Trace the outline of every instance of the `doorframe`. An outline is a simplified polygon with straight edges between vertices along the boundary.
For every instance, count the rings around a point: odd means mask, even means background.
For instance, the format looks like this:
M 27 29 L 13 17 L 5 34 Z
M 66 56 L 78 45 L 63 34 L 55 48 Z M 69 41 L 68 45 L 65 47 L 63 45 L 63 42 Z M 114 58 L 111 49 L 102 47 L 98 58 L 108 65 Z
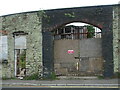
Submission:
M 14 67 L 14 72 L 15 70 L 14 74 L 16 78 L 17 75 L 17 60 L 15 54 L 15 37 L 18 36 L 24 36 L 25 34 L 25 36 L 29 34 L 23 31 L 17 31 L 12 33 L 13 34 L 14 42 L 14 61 L 15 59 L 14 64 L 15 64 Z M 26 46 L 27 44 L 27 37 L 26 39 Z M 26 50 L 28 49 L 26 48 L 25 48 Z

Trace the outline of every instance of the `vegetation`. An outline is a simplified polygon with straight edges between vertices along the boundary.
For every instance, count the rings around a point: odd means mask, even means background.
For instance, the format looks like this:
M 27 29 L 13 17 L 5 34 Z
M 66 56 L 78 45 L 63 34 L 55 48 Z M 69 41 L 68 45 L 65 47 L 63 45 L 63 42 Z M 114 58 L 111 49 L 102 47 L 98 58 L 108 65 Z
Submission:
M 43 77 L 42 80 L 58 80 L 57 76 L 56 76 L 55 72 L 52 72 L 50 76 L 48 77 Z
M 102 76 L 97 76 L 99 80 L 100 79 L 104 79 L 106 77 Z
M 38 73 L 32 74 L 34 75 L 24 77 L 24 80 L 56 80 L 57 78 L 54 72 L 53 71 L 49 77 L 46 77 L 40 78 Z
M 66 16 L 73 18 L 75 17 L 74 13 L 75 14 L 74 12 L 70 13 L 65 13 L 65 17 Z
M 47 23 L 51 22 L 50 21 L 50 16 L 48 16 L 44 10 L 40 10 L 38 14 L 44 18 L 46 19 Z
M 20 56 L 20 67 L 22 68 L 26 68 L 26 51 L 25 52 L 24 50 Z
M 93 38 L 95 35 L 95 28 L 91 25 L 87 25 L 88 32 L 87 37 L 88 38 Z
M 31 74 L 33 75 L 29 76 L 24 77 L 24 80 L 39 80 L 39 74 L 38 73 L 34 73 L 36 74 Z
M 55 72 L 51 72 L 53 73 L 50 75 L 50 77 L 52 80 L 56 79 L 56 77 Z
M 6 77 L 2 77 L 2 80 L 17 80 L 17 78 L 15 77 L 8 78 Z

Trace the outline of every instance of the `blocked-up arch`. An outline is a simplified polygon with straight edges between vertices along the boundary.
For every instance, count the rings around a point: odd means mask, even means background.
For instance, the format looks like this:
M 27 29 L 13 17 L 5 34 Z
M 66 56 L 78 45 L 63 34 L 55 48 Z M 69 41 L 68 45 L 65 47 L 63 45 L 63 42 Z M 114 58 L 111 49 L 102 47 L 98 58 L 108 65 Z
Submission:
M 112 22 L 112 18 L 113 16 L 112 12 L 113 10 L 112 6 L 96 6 L 92 7 L 88 7 L 72 8 L 65 9 L 47 10 L 45 11 L 46 17 L 43 17 L 42 21 L 43 43 L 43 61 L 44 69 L 43 67 L 44 75 L 47 76 L 48 74 L 48 77 L 53 70 L 53 59 L 54 61 L 53 54 L 53 39 L 51 31 L 57 28 L 58 27 L 68 23 L 75 22 L 75 21 L 78 22 L 78 21 L 90 24 L 100 28 L 101 30 L 102 28 L 102 53 L 104 60 L 104 76 L 108 77 L 113 75 L 113 45 L 112 41 L 113 41 Z

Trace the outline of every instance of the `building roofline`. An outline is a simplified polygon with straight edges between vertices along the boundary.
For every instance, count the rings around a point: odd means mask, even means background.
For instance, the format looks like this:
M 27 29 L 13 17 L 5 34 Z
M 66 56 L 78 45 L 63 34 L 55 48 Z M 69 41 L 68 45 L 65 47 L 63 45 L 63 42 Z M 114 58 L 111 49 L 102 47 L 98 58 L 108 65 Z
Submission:
M 100 5 L 88 6 L 76 7 L 64 8 L 51 9 L 44 10 L 44 11 L 48 11 L 59 10 L 71 9 L 84 8 L 88 8 L 101 7 L 108 7 L 115 6 L 119 6 L 120 4 L 112 4 L 108 5 Z
M 43 11 L 51 11 L 60 10 L 71 9 L 84 8 L 88 8 L 101 7 L 108 7 L 115 6 L 119 6 L 120 4 L 112 4 L 110 5 L 98 5 L 92 6 L 88 6 L 74 7 L 64 8 L 50 9 L 44 9 Z M 1 15 L 0 17 L 4 17 L 14 15 L 21 14 L 32 13 L 36 13 L 40 11 L 41 11 L 43 10 L 38 10 L 34 11 L 29 11 L 16 13 L 5 15 Z

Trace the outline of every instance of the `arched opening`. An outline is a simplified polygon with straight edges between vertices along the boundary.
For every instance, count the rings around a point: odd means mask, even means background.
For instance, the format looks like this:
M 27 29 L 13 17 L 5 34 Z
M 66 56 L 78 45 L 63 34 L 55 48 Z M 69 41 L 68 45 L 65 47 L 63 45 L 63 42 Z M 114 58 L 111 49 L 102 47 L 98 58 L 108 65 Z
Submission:
M 79 76 L 86 75 L 84 76 L 95 75 L 101 75 L 103 70 L 103 64 L 102 51 L 101 40 L 102 36 L 101 29 L 98 28 L 92 25 L 84 23 L 80 23 L 73 22 L 75 23 L 70 23 L 62 26 L 58 28 L 53 31 L 52 30 L 54 37 L 54 70 L 56 74 L 56 75 L 61 76 L 59 75 L 65 76 L 69 76 L 67 75 L 74 76 Z
M 71 24 L 67 24 L 60 27 L 53 31 L 54 36 L 54 40 L 67 39 L 84 39 L 87 38 L 85 39 L 90 38 L 101 38 L 101 29 L 99 29 L 99 28 L 89 24 L 83 23 L 69 23 Z

